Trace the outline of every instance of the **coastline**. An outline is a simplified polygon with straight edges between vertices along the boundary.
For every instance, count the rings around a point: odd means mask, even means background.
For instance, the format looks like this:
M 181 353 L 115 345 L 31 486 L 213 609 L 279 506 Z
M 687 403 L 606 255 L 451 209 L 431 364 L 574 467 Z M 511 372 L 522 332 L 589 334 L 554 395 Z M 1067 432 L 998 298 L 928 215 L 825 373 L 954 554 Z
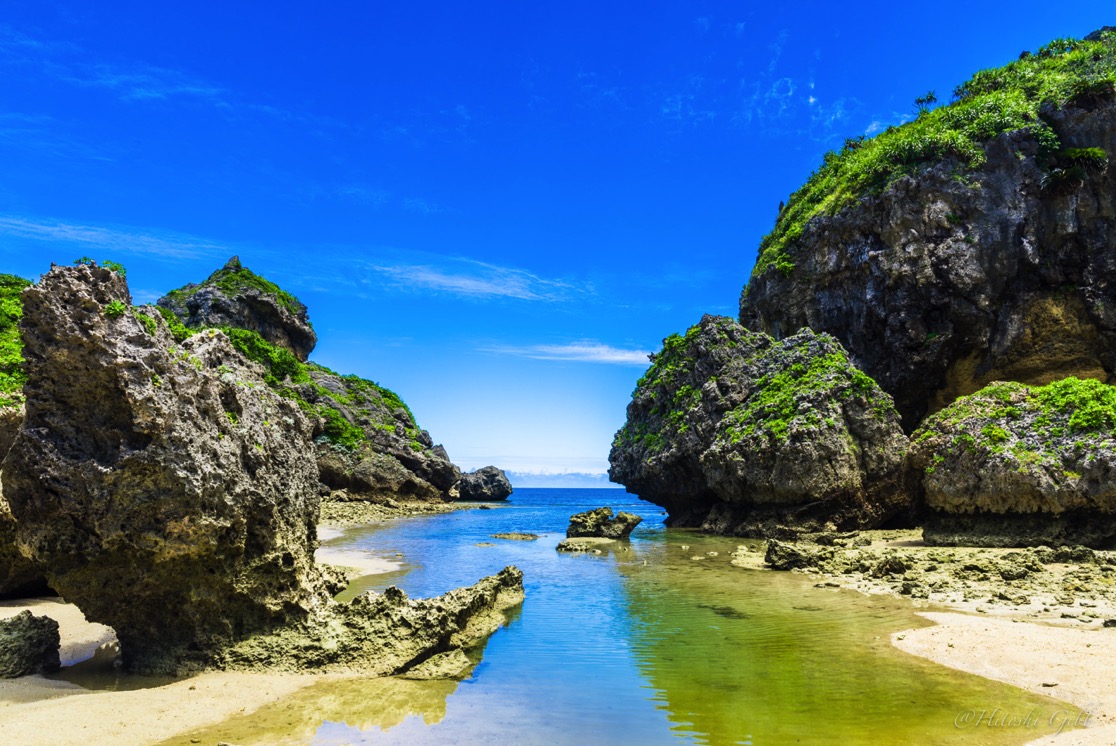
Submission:
M 817 577 L 816 587 L 851 589 L 866 594 L 886 594 L 910 600 L 918 614 L 934 625 L 894 632 L 890 640 L 897 649 L 951 668 L 998 681 L 1065 702 L 1069 708 L 1046 716 L 1064 718 L 1064 732 L 1028 742 L 1028 746 L 1107 746 L 1116 742 L 1116 680 L 1111 677 L 1110 662 L 1116 659 L 1116 558 L 1112 552 L 1094 551 L 1078 547 L 1058 550 L 926 546 L 918 530 L 877 530 L 821 539 L 821 544 L 803 541 L 787 544 L 783 559 L 801 564 L 791 571 Z M 957 728 L 1028 728 L 1028 713 L 1004 713 L 976 702 L 972 711 L 958 714 Z M 765 554 L 755 544 L 743 546 L 732 556 L 734 565 L 753 569 L 766 568 Z

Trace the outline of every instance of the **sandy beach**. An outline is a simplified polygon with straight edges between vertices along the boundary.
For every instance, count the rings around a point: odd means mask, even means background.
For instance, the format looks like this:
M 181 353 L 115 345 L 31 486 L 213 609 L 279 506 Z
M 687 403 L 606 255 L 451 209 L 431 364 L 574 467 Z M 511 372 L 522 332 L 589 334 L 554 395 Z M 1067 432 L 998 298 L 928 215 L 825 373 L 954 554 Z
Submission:
M 953 668 L 1007 683 L 1035 693 L 1059 699 L 1085 712 L 1079 723 L 1087 729 L 1070 731 L 1031 742 L 1053 746 L 1083 745 L 1108 746 L 1116 742 L 1116 680 L 1111 673 L 1112 660 L 1116 660 L 1116 630 L 1104 628 L 1083 629 L 951 612 L 918 612 L 924 617 L 934 622 L 934 626 L 894 633 L 891 641 L 901 650 Z M 1043 719 L 1062 718 L 1069 729 L 1077 719 L 1075 711 L 1043 713 Z M 957 727 L 983 727 L 961 718 Z M 1004 713 L 1008 717 L 1026 714 Z M 1027 728 L 1025 724 L 1007 727 Z

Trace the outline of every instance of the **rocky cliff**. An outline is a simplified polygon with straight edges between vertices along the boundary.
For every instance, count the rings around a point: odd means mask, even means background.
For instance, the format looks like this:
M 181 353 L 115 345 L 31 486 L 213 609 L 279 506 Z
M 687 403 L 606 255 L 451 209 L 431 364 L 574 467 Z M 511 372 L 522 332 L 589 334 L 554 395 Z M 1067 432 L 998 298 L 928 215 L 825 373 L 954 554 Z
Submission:
M 616 435 L 610 455 L 610 478 L 647 500 L 668 508 L 672 525 L 702 526 L 706 530 L 743 535 L 766 535 L 783 527 L 810 530 L 877 526 L 910 508 L 902 480 L 907 443 L 890 398 L 850 363 L 844 350 L 833 338 L 806 330 L 782 340 L 748 330 L 728 318 L 707 316 L 683 336 L 669 337 L 634 392 L 626 424 Z
M 185 661 L 201 661 L 236 639 L 298 620 L 329 601 L 333 588 L 313 561 L 318 511 L 318 480 L 311 439 L 312 427 L 297 405 L 263 385 L 263 371 L 240 355 L 222 331 L 210 330 L 178 343 L 155 311 L 133 309 L 124 277 L 97 266 L 56 267 L 23 293 L 26 417 L 4 464 L 3 492 L 16 519 L 19 544 L 46 570 L 51 585 L 92 620 L 110 625 L 117 633 L 126 664 L 138 670 L 172 670 Z
M 804 327 L 831 334 L 848 349 L 854 362 L 894 397 L 908 432 L 928 413 L 997 379 L 1043 384 L 1070 375 L 1108 380 L 1116 373 L 1116 172 L 1108 166 L 1109 155 L 1116 151 L 1116 36 L 1107 30 L 1084 41 L 1059 40 L 1000 69 L 982 71 L 958 88 L 950 105 L 922 112 L 916 120 L 870 139 L 849 140 L 841 152 L 828 154 L 824 164 L 782 209 L 774 231 L 764 239 L 756 269 L 741 298 L 740 319 L 745 326 L 783 338 Z
M 434 444 L 428 432 L 419 428 L 411 411 L 395 393 L 371 381 L 351 375 L 342 375 L 306 360 L 315 340 L 306 317 L 306 307 L 289 293 L 245 268 L 235 258 L 199 285 L 190 284 L 161 298 L 157 304 L 181 341 L 206 328 L 221 328 L 240 352 L 265 368 L 264 380 L 281 395 L 297 403 L 312 424 L 314 447 L 324 490 L 340 498 L 380 501 L 398 498 L 438 501 L 448 499 L 461 474 L 442 447 Z

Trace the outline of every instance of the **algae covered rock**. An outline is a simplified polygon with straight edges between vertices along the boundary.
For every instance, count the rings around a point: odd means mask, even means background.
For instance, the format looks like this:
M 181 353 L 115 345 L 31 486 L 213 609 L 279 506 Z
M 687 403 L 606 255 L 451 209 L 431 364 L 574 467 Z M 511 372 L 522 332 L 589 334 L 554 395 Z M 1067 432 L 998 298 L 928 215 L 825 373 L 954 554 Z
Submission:
M 160 298 L 157 305 L 173 312 L 187 328 L 201 328 L 229 326 L 256 332 L 266 341 L 290 351 L 304 363 L 316 344 L 317 338 L 308 318 L 307 308 L 294 296 L 240 264 L 239 257 L 232 257 L 227 264 L 200 284 L 191 283 Z
M 29 611 L 25 610 L 13 617 L 0 621 L 0 678 L 15 678 L 28 675 L 55 673 L 60 669 L 60 636 L 58 622 L 46 616 L 35 616 Z
M 909 433 L 925 415 L 998 379 L 1041 385 L 1071 375 L 1104 379 L 1116 374 L 1116 186 L 1109 160 L 1116 150 L 1116 34 L 1102 32 L 1085 41 L 1060 40 L 1001 69 L 982 71 L 958 88 L 953 103 L 930 110 L 871 139 L 851 139 L 839 153 L 831 153 L 811 179 L 789 198 L 772 233 L 764 239 L 753 275 L 741 296 L 740 319 L 745 326 L 781 337 L 804 327 L 831 334 L 848 350 L 854 362 L 894 398 Z
M 1022 546 L 1076 544 L 1100 547 L 1116 544 L 1116 388 L 1097 381 L 1072 377 L 1041 387 L 1009 382 L 995 383 L 931 416 L 912 437 L 911 463 L 920 472 L 926 510 L 925 539 L 932 544 L 988 546 Z
M 635 390 L 625 425 L 614 438 L 609 476 L 643 498 L 667 508 L 672 525 L 702 526 L 711 532 L 766 536 L 781 525 L 808 530 L 874 527 L 909 510 L 909 500 L 902 481 L 907 442 L 890 398 L 852 364 L 842 347 L 830 336 L 805 330 L 782 340 L 748 330 L 729 318 L 706 316 L 684 336 L 670 336 Z
M 319 483 L 308 421 L 295 403 L 278 395 L 263 383 L 262 370 L 244 358 L 219 330 L 208 330 L 177 343 L 155 309 L 132 308 L 124 277 L 100 266 L 55 267 L 24 294 L 23 337 L 26 374 L 26 417 L 4 464 L 3 492 L 16 519 L 19 542 L 46 571 L 52 587 L 91 619 L 115 629 L 126 665 L 138 670 L 168 670 L 210 660 L 216 651 L 242 637 L 300 619 L 329 600 L 331 589 L 314 562 Z
M 566 533 L 567 538 L 580 538 L 589 537 L 611 539 L 627 539 L 636 526 L 642 521 L 641 517 L 620 510 L 614 517 L 611 507 L 603 507 L 576 514 L 571 517 Z
M 465 501 L 497 501 L 506 500 L 513 490 L 511 485 L 504 472 L 495 466 L 487 466 L 473 472 L 462 474 L 461 478 L 456 487 L 457 499 Z

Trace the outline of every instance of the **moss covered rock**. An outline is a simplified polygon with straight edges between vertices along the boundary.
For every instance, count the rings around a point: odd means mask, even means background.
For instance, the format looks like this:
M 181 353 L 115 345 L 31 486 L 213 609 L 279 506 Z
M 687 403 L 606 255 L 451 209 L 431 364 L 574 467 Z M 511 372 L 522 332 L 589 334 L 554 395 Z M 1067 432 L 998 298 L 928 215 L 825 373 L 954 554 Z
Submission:
M 57 673 L 60 668 L 60 638 L 59 625 L 55 620 L 45 616 L 34 616 L 30 611 L 24 610 L 12 618 L 0 621 L 0 678 L 15 678 L 28 675 Z
M 157 305 L 174 313 L 187 328 L 232 327 L 253 331 L 272 344 L 290 351 L 301 361 L 305 362 L 316 344 L 317 338 L 308 318 L 307 308 L 293 295 L 241 265 L 238 257 L 232 257 L 228 263 L 200 284 L 191 283 L 160 298 Z
M 635 390 L 625 426 L 615 436 L 610 457 L 610 478 L 645 499 L 667 507 L 674 525 L 701 525 L 709 531 L 764 536 L 780 524 L 813 530 L 826 527 L 843 529 L 876 526 L 906 511 L 910 503 L 901 481 L 907 444 L 891 399 L 851 363 L 843 348 L 831 337 L 806 330 L 780 341 L 748 330 L 729 318 L 706 316 L 684 336 L 670 336 Z
M 956 545 L 1009 546 L 1080 544 L 1101 548 L 1116 544 L 1116 388 L 1095 380 L 1070 377 L 1042 387 L 999 381 L 961 399 L 929 418 L 912 438 L 911 463 L 920 475 L 927 512 L 924 535 L 929 543 Z
M 1070 375 L 1105 378 L 1116 374 L 1116 173 L 1108 164 L 1116 149 L 1116 34 L 1105 32 L 1080 41 L 1062 39 L 998 69 L 983 70 L 957 88 L 953 103 L 928 110 L 912 121 L 868 139 L 850 140 L 840 152 L 828 154 L 816 173 L 790 198 L 767 239 L 741 300 L 740 319 L 745 326 L 783 337 L 805 326 L 837 337 L 860 367 L 894 398 L 909 433 L 929 413 L 994 381 L 1011 379 L 1040 386 Z

